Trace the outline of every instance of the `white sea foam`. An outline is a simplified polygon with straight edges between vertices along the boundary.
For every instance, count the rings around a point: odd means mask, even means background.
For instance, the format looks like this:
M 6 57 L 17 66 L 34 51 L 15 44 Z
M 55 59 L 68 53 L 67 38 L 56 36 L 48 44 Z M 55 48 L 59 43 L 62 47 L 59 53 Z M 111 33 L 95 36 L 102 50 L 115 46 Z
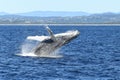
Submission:
M 36 57 L 38 56 L 33 53 L 20 53 L 16 55 L 23 56 L 28 56 L 32 57 Z
M 33 57 L 44 57 L 48 58 L 46 57 L 51 58 L 60 58 L 64 56 L 57 54 L 53 55 L 55 54 L 48 54 L 50 55 L 46 54 L 48 55 L 43 54 L 38 56 L 39 55 L 35 55 L 34 53 L 21 53 L 16 55 L 20 56 L 24 56 Z

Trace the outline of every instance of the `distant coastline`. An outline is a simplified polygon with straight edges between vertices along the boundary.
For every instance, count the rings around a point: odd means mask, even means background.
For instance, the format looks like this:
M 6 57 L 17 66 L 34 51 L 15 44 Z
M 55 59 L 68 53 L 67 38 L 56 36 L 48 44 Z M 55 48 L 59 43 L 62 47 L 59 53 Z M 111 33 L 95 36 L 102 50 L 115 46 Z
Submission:
M 59 14 L 59 12 L 57 13 L 52 14 L 55 16 L 48 17 L 44 17 L 32 16 L 28 16 L 12 15 L 6 15 L 0 16 L 0 24 L 4 25 L 8 24 L 6 25 L 42 25 L 46 24 L 51 25 L 83 25 L 81 26 L 88 25 L 94 26 L 101 25 L 105 25 L 103 26 L 110 25 L 114 25 L 114 26 L 118 25 L 116 26 L 120 25 L 120 14 L 111 13 L 95 14 L 88 15 L 82 16 L 83 15 L 75 16 L 65 16 L 67 17 L 60 16 L 56 16 L 53 14 L 57 14 L 55 15 Z M 73 14 L 75 13 L 71 13 L 71 15 Z
M 46 25 L 51 26 L 120 26 L 120 24 L 0 24 L 0 26 L 7 26 L 5 25 L 12 26 L 21 26 L 19 25 L 23 26 L 21 25 L 26 26 L 42 26 Z

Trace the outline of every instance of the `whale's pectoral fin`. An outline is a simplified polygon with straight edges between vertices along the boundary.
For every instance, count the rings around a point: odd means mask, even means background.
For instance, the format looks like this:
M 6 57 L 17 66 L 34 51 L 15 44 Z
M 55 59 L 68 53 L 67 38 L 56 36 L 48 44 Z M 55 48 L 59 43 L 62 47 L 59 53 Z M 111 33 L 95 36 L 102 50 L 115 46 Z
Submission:
M 51 29 L 47 26 L 45 26 L 48 32 L 51 37 L 52 40 L 55 41 L 56 41 L 56 39 Z

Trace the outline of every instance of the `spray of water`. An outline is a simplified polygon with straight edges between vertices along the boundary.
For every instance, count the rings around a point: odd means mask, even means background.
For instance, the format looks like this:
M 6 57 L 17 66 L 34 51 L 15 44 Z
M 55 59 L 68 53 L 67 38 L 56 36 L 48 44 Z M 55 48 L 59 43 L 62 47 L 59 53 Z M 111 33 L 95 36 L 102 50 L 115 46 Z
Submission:
M 32 49 L 40 43 L 39 41 L 35 41 L 26 39 L 22 45 L 21 46 L 21 53 L 16 55 L 23 56 L 36 57 L 44 57 L 55 58 L 59 58 L 63 56 L 58 53 L 60 53 L 60 49 L 55 50 L 53 53 L 47 54 L 43 54 L 39 55 L 39 56 L 34 54 L 32 51 Z M 26 37 L 29 38 L 31 36 Z

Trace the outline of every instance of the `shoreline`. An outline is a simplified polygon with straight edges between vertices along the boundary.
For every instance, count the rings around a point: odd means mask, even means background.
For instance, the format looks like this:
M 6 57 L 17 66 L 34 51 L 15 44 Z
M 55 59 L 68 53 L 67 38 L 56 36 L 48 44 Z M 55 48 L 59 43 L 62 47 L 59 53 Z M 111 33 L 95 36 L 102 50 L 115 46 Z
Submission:
M 10 26 L 42 26 L 46 25 L 51 26 L 120 26 L 120 24 L 0 24 L 0 26 L 7 26 L 5 25 Z

